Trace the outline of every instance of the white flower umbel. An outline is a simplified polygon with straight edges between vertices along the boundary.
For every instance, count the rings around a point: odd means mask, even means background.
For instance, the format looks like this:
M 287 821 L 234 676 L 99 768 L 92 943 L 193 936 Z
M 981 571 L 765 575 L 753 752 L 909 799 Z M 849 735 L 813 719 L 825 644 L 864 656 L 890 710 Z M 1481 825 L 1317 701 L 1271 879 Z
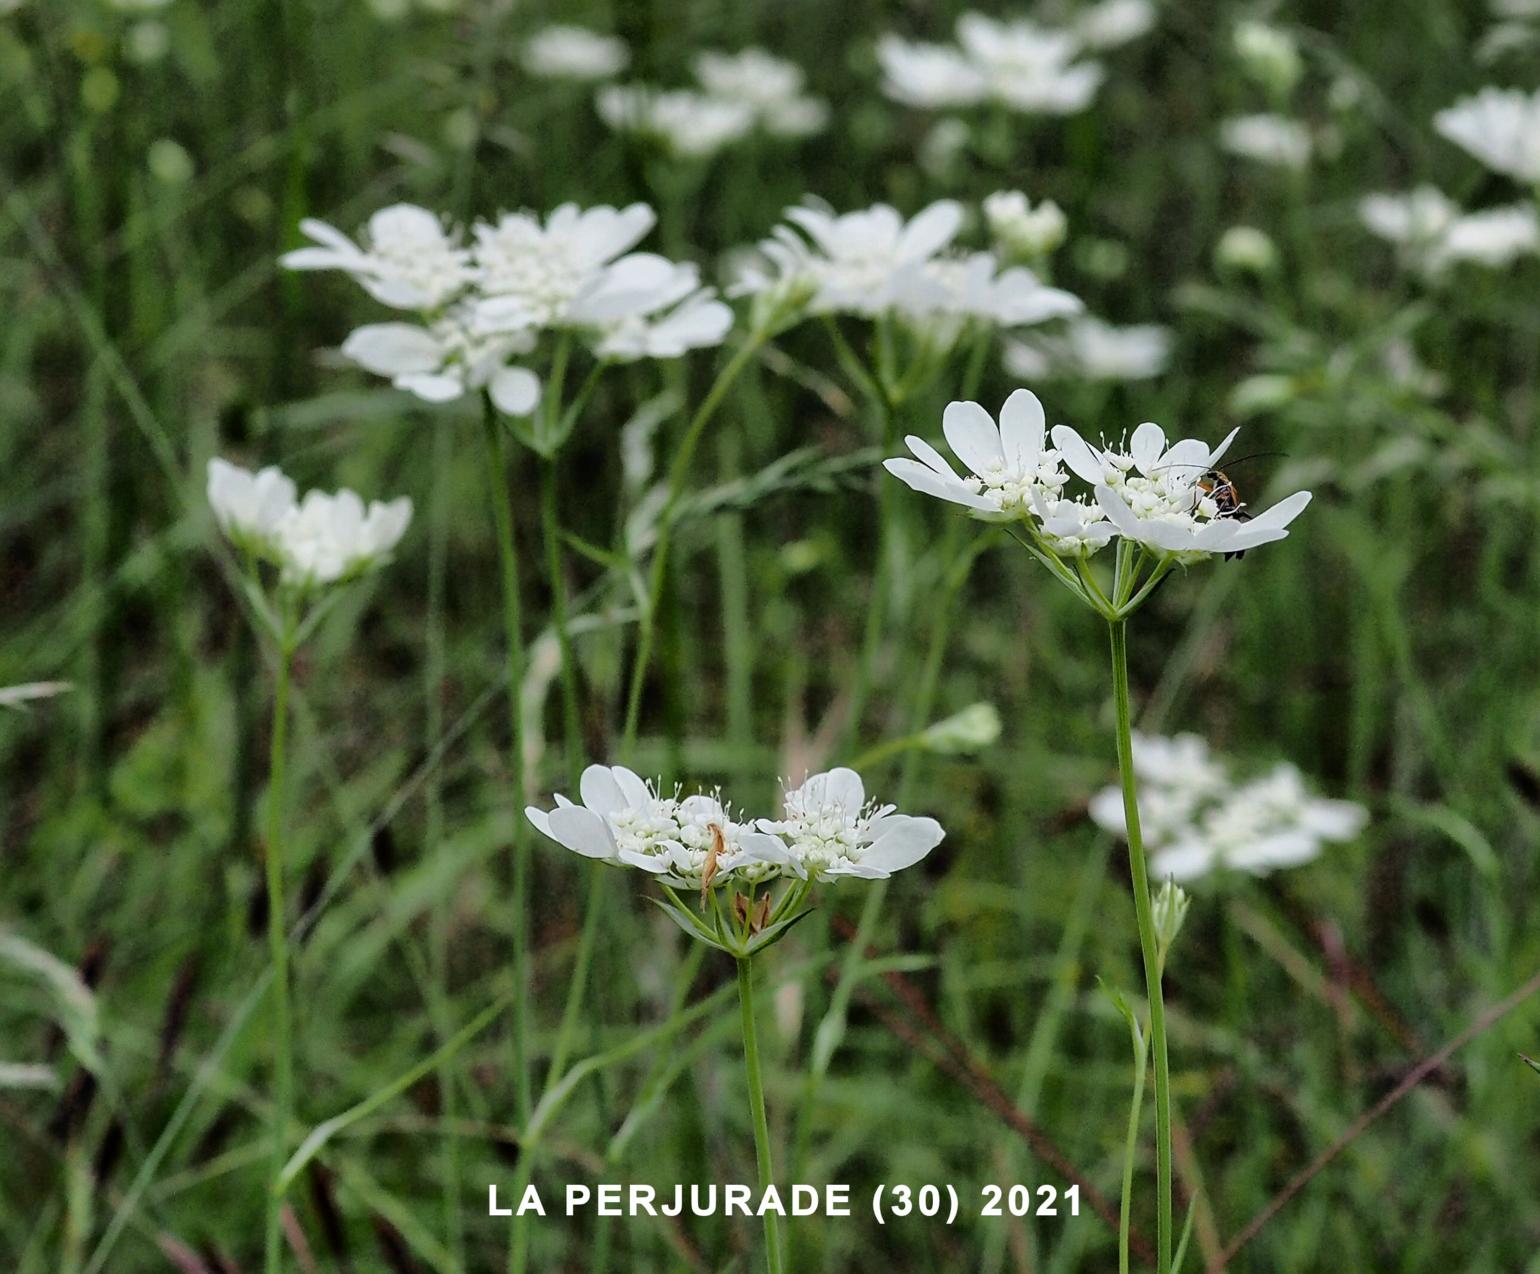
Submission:
M 696 77 L 706 92 L 723 101 L 742 103 L 752 111 L 756 126 L 773 136 L 791 138 L 809 137 L 825 128 L 829 113 L 827 103 L 805 93 L 805 75 L 799 66 L 752 46 L 733 55 L 709 50 L 698 55 L 694 64 Z
M 1034 497 L 1056 503 L 1067 480 L 1058 452 L 1046 446 L 1046 418 L 1041 402 L 1027 389 L 1018 389 L 1011 394 L 1001 409 L 998 422 L 978 403 L 957 401 L 948 405 L 943 416 L 943 432 L 950 447 L 969 472 L 960 477 L 941 454 L 923 439 L 910 434 L 905 441 L 916 459 L 894 458 L 883 461 L 887 471 L 913 489 L 968 508 L 974 516 L 990 522 L 1025 519 L 1034 515 Z
M 1530 94 L 1520 90 L 1489 87 L 1437 113 L 1433 123 L 1440 135 L 1464 149 L 1490 169 L 1532 186 L 1540 183 L 1540 89 Z
M 530 416 L 544 401 L 540 377 L 525 365 L 547 335 L 583 342 L 603 361 L 678 357 L 691 350 L 721 344 L 731 327 L 731 311 L 701 284 L 697 267 L 634 249 L 655 225 L 655 213 L 646 205 L 582 208 L 569 202 L 544 217 L 528 212 L 509 213 L 475 225 L 469 243 L 426 211 L 401 204 L 372 218 L 364 249 L 319 222 L 305 225 L 323 245 L 286 255 L 284 265 L 299 269 L 341 268 L 387 304 L 417 311 L 420 321 L 364 325 L 344 341 L 341 352 L 362 367 L 426 401 L 443 404 L 484 390 L 497 410 L 514 417 Z M 573 422 L 575 409 L 563 416 L 558 394 L 534 443 L 545 452 L 555 451 Z M 413 244 L 422 247 L 423 260 L 413 258 Z
M 281 566 L 284 581 L 307 590 L 334 584 L 360 575 L 385 563 L 406 531 L 412 516 L 412 501 L 405 496 L 388 502 L 371 501 L 367 506 L 358 494 L 345 488 L 333 493 L 312 490 L 276 527 L 274 557 Z
M 1011 374 L 1023 378 L 1111 381 L 1147 380 L 1163 374 L 1169 362 L 1173 337 L 1170 328 L 1151 324 L 1116 327 L 1088 314 L 1072 318 L 1059 333 L 1034 333 L 1005 344 L 1003 364 Z
M 539 30 L 525 42 L 521 59 L 525 70 L 539 78 L 588 82 L 609 79 L 624 70 L 629 61 L 629 50 L 623 40 L 575 25 L 555 24 Z
M 1076 113 L 1088 107 L 1105 76 L 1103 67 L 1094 61 L 1077 61 L 1084 49 L 1081 39 L 1071 32 L 1052 29 L 1026 20 L 1001 21 L 979 13 L 966 13 L 959 18 L 957 28 L 958 43 L 967 57 L 982 73 L 988 96 L 1012 110 L 1025 113 L 1063 115 Z
M 988 85 L 982 72 L 957 46 L 907 40 L 891 34 L 880 37 L 876 47 L 878 61 L 883 74 L 882 89 L 886 96 L 902 104 L 925 110 L 941 110 L 970 106 L 984 101 Z
M 1183 439 L 1168 445 L 1163 428 L 1151 421 L 1136 427 L 1126 450 L 1107 446 L 1093 448 L 1071 426 L 1055 426 L 1052 437 L 1066 464 L 1078 477 L 1092 486 L 1101 509 L 1123 538 L 1163 555 L 1186 561 L 1214 554 L 1236 554 L 1285 537 L 1289 525 L 1311 500 L 1310 492 L 1297 492 L 1258 516 L 1249 516 L 1242 507 L 1227 508 L 1217 492 L 1215 468 L 1239 431 L 1233 431 L 1214 449 L 1197 439 Z
M 705 159 L 749 135 L 756 123 L 755 109 L 745 101 L 724 99 L 711 94 L 685 89 L 662 90 L 644 85 L 609 86 L 600 90 L 595 100 L 599 117 L 615 131 L 640 136 L 679 158 Z
M 1299 121 L 1275 114 L 1262 113 L 1225 120 L 1220 127 L 1220 141 L 1223 148 L 1230 153 L 1268 165 L 1296 171 L 1304 169 L 1308 163 L 1313 149 L 1312 137 L 1308 129 Z
M 239 548 L 260 557 L 275 552 L 277 528 L 297 503 L 296 485 L 275 466 L 268 466 L 255 473 L 217 457 L 210 460 L 207 473 L 206 496 L 217 523 L 228 538 Z
M 1157 15 L 1155 5 L 1149 0 L 1102 0 L 1076 14 L 1071 28 L 1086 48 L 1093 50 L 1110 50 L 1131 42 L 1147 33 L 1154 27 Z
M 998 329 L 1031 325 L 1079 312 L 1082 303 L 1070 293 L 1048 286 L 1024 266 L 1007 266 L 992 252 L 958 250 L 953 246 L 966 217 L 961 204 L 942 199 L 907 219 L 887 203 L 843 215 L 809 203 L 786 210 L 786 219 L 759 248 L 752 263 L 740 273 L 734 292 L 756 296 L 760 307 L 773 310 L 785 325 L 803 316 L 850 316 L 877 323 L 881 336 L 870 344 L 872 365 L 865 365 L 847 344 L 836 342 L 843 364 L 867 395 L 891 409 L 930 381 L 954 352 L 972 339 L 986 339 Z
M 1262 875 L 1315 860 L 1326 844 L 1353 840 L 1367 824 L 1367 811 L 1357 803 L 1321 798 L 1310 792 L 1297 768 L 1284 762 L 1253 781 L 1237 782 L 1230 765 L 1212 756 L 1203 740 L 1189 733 L 1172 739 L 1135 734 L 1133 741 L 1134 764 L 1140 783 L 1138 810 L 1154 877 L 1187 882 L 1220 872 Z M 1126 835 L 1122 790 L 1111 786 L 1093 797 L 1089 812 L 1098 825 L 1119 836 Z
M 945 833 L 936 819 L 897 814 L 894 806 L 867 802 L 862 776 L 849 768 L 838 768 L 809 777 L 801 786 L 784 792 L 782 818 L 759 820 L 760 830 L 783 839 L 795 861 L 812 881 L 851 875 L 865 879 L 886 879 L 895 872 L 918 863 L 940 843 Z
M 1235 557 L 1254 547 L 1286 537 L 1289 524 L 1310 501 L 1310 492 L 1298 492 L 1256 517 L 1250 516 L 1229 480 L 1214 469 L 1235 437 L 1234 430 L 1217 448 L 1189 438 L 1168 445 L 1163 429 L 1149 421 L 1137 427 L 1127 447 L 1093 447 L 1068 425 L 1055 426 L 1045 447 L 1044 411 L 1036 396 L 1021 388 L 1006 401 L 998 425 L 978 403 L 953 402 L 944 412 L 943 433 L 968 472 L 960 476 L 926 440 L 912 435 L 905 439 L 914 458 L 885 459 L 884 468 L 915 490 L 966 507 L 975 518 L 1000 523 L 1078 597 L 1111 622 L 1121 622 L 1138 609 L 1170 570 L 1216 554 Z M 1088 558 L 1116 537 L 1121 541 L 1110 589 L 1090 570 Z M 1088 489 L 1079 495 L 1066 489 L 1072 474 Z
M 1087 108 L 1103 81 L 1105 72 L 1098 62 L 1079 60 L 1088 47 L 1108 47 L 1132 38 L 1144 15 L 1133 10 L 1144 7 L 1144 0 L 1115 0 L 1117 8 L 1107 4 L 1085 14 L 1087 25 L 1081 30 L 1060 30 L 1024 20 L 1002 21 L 972 11 L 958 18 L 956 45 L 909 41 L 889 34 L 877 41 L 877 57 L 883 73 L 883 92 L 897 102 L 924 109 L 956 109 L 991 101 L 1015 112 L 1065 116 Z
M 412 504 L 408 497 L 365 505 L 361 497 L 346 488 L 334 494 L 313 490 L 297 501 L 295 484 L 274 466 L 253 473 L 216 457 L 209 463 L 207 495 L 217 522 L 232 542 L 256 558 L 278 567 L 283 583 L 304 592 L 353 578 L 386 563 L 411 520 Z
M 532 824 L 544 835 L 578 854 L 613 864 L 635 867 L 657 877 L 661 883 L 682 888 L 707 889 L 738 883 L 756 884 L 780 874 L 803 876 L 781 841 L 733 818 L 716 795 L 664 796 L 626 767 L 592 765 L 583 772 L 580 788 L 582 804 L 577 806 L 558 794 L 556 808 L 548 813 L 532 806 L 524 811 Z
M 1369 231 L 1395 245 L 1407 265 L 1429 276 L 1442 273 L 1452 265 L 1465 262 L 1498 269 L 1521 257 L 1540 251 L 1540 218 L 1532 205 L 1520 204 L 1467 214 L 1438 190 L 1424 184 L 1405 194 L 1373 194 L 1360 201 L 1359 213 Z
M 432 312 L 450 301 L 468 285 L 472 277 L 469 253 L 435 213 L 414 205 L 397 203 L 373 214 L 358 244 L 324 221 L 308 217 L 299 227 L 316 245 L 284 253 L 279 262 L 290 270 L 340 270 L 350 275 L 375 298 L 391 308 Z

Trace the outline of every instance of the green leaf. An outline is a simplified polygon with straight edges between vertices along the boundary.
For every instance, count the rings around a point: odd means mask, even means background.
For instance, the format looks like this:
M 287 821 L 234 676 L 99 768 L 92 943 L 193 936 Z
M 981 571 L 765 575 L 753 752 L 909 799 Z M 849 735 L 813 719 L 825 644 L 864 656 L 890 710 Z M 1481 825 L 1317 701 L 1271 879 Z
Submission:
M 752 938 L 746 949 L 747 954 L 755 954 L 783 938 L 791 928 L 812 913 L 816 908 L 808 907 L 768 926 Z
M 738 954 L 720 942 L 717 934 L 705 925 L 706 924 L 687 909 L 656 897 L 648 899 L 669 916 L 680 929 L 690 936 L 730 955 Z
M 1534 1058 L 1520 1053 L 1521 1060 L 1534 1071 L 1540 1074 L 1540 1062 Z

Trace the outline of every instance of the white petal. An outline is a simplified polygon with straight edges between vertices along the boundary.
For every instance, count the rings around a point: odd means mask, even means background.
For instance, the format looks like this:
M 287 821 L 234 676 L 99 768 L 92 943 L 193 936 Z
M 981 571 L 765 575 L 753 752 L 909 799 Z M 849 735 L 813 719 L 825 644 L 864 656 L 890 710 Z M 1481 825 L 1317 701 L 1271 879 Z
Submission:
M 615 857 L 616 849 L 606 824 L 597 814 L 583 807 L 569 806 L 551 811 L 547 818 L 551 836 L 565 847 L 586 857 L 609 860 Z
M 873 867 L 889 873 L 909 867 L 926 857 L 944 838 L 944 831 L 936 820 L 929 818 L 918 818 L 902 815 L 893 815 L 884 820 L 884 832 L 860 859 L 863 866 Z
M 1072 428 L 1066 425 L 1056 425 L 1050 432 L 1055 448 L 1060 451 L 1065 463 L 1076 476 L 1089 483 L 1095 484 L 1103 482 L 1106 478 L 1105 465 L 1097 451 L 1093 448 Z
M 1007 399 L 1001 409 L 999 430 L 1003 452 L 1008 467 L 1018 472 L 1035 466 L 1042 450 L 1046 424 L 1045 410 L 1035 394 L 1024 388 L 1017 388 Z
M 437 372 L 443 361 L 443 353 L 439 344 L 429 331 L 419 326 L 405 323 L 382 323 L 359 327 L 347 337 L 341 348 L 344 355 L 367 370 L 381 376 L 393 377 L 402 374 Z
M 1163 429 L 1155 422 L 1143 422 L 1134 430 L 1130 443 L 1130 451 L 1138 470 L 1146 476 L 1153 475 L 1165 450 L 1165 435 Z
M 900 458 L 883 461 L 883 468 L 915 490 L 954 503 L 985 512 L 993 512 L 994 508 L 986 500 L 972 492 L 956 477 L 946 478 L 938 474 L 931 468 L 916 461 Z
M 586 767 L 580 778 L 580 792 L 583 803 L 589 810 L 601 815 L 613 814 L 625 808 L 628 803 L 614 773 L 607 767 L 595 764 Z
M 953 401 L 946 408 L 943 415 L 943 431 L 954 452 L 976 475 L 1003 461 L 1000 432 L 993 419 L 981 405 L 975 402 Z
M 493 374 L 488 384 L 489 395 L 498 409 L 506 414 L 516 416 L 526 416 L 532 413 L 540 401 L 541 385 L 537 375 L 525 368 L 510 366 L 502 368 Z

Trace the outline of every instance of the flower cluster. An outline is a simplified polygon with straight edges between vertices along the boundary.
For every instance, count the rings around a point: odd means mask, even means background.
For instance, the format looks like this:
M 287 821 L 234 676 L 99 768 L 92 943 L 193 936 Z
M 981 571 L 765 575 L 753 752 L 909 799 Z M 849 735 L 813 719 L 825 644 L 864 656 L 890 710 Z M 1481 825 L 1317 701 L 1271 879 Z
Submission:
M 1072 27 L 1051 27 L 1027 20 L 1002 21 L 973 11 L 958 18 L 955 44 L 910 41 L 891 34 L 879 39 L 877 50 L 886 95 L 897 102 L 924 109 L 955 109 L 991 102 L 1024 114 L 1071 115 L 1088 107 L 1105 77 L 1101 63 L 1083 58 L 1087 52 L 1113 48 L 1144 34 L 1154 22 L 1154 8 L 1145 0 L 1109 0 L 1087 9 Z
M 1170 738 L 1136 734 L 1133 738 L 1134 771 L 1139 781 L 1138 809 L 1142 835 L 1151 854 L 1151 875 L 1185 881 L 1223 870 L 1259 875 L 1315 860 L 1326 843 L 1352 840 L 1364 829 L 1368 813 L 1357 803 L 1312 796 L 1297 768 L 1284 762 L 1256 779 L 1237 784 L 1227 764 L 1213 755 L 1204 739 L 1189 733 Z M 1090 815 L 1099 826 L 1118 835 L 1126 835 L 1122 790 L 1114 785 L 1097 793 L 1090 803 Z
M 738 819 L 717 794 L 666 794 L 625 768 L 594 765 L 583 772 L 578 805 L 557 794 L 555 810 L 526 809 L 527 818 L 547 837 L 584 856 L 649 872 L 664 885 L 706 891 L 728 885 L 756 886 L 778 878 L 813 881 L 849 876 L 880 880 L 923 859 L 944 837 L 936 820 L 896 814 L 893 806 L 868 803 L 860 775 L 843 767 L 815 775 L 784 793 L 781 819 Z
M 1487 87 L 1472 97 L 1460 101 L 1435 115 L 1435 128 L 1443 137 L 1461 147 L 1491 170 L 1531 186 L 1540 185 L 1540 89 L 1530 94 L 1519 90 Z
M 1468 214 L 1436 188 L 1422 184 L 1406 194 L 1371 194 L 1359 202 L 1359 213 L 1364 225 L 1375 235 L 1395 245 L 1408 266 L 1428 276 L 1437 276 L 1457 263 L 1471 263 L 1501 269 L 1522 256 L 1540 252 L 1540 216 L 1533 205 L 1517 204 Z
M 1070 293 L 1048 286 L 1025 266 L 1005 266 L 993 252 L 952 250 L 966 216 L 960 203 L 942 199 L 907 220 L 887 203 L 843 215 L 810 204 L 787 209 L 784 221 L 759 248 L 757 260 L 741 273 L 736 291 L 802 307 L 816 315 L 852 315 L 868 319 L 892 318 L 924 336 L 933 348 L 950 349 L 970 327 L 1020 327 L 1080 312 L 1082 303 Z
M 1163 374 L 1169 361 L 1173 335 L 1167 327 L 1147 324 L 1116 327 L 1088 314 L 1071 318 L 1060 333 L 1037 332 L 1008 344 L 1004 351 L 1004 366 L 1013 375 L 1023 379 L 1053 379 L 1104 381 L 1126 381 L 1150 379 Z
M 617 37 L 598 33 L 580 26 L 554 23 L 541 29 L 528 38 L 522 50 L 522 64 L 527 72 L 539 78 L 580 82 L 590 82 L 608 79 L 623 71 L 630 61 L 629 49 L 624 41 Z
M 361 497 L 346 487 L 334 494 L 312 489 L 300 501 L 294 482 L 272 465 L 255 473 L 215 457 L 208 465 L 207 497 L 217 522 L 231 542 L 254 557 L 278 566 L 284 584 L 307 591 L 356 577 L 385 563 L 404 534 L 413 514 L 411 499 L 403 497 L 387 502 L 373 501 L 366 507 Z
M 699 87 L 663 90 L 643 85 L 609 86 L 599 91 L 595 105 L 602 120 L 614 129 L 648 138 L 666 151 L 680 157 L 706 158 L 757 131 L 771 137 L 794 139 L 813 135 L 825 128 L 829 113 L 826 102 L 805 92 L 805 75 L 800 67 L 758 48 L 747 48 L 733 55 L 709 50 L 698 55 L 693 66 Z
M 1309 128 L 1297 120 L 1270 112 L 1229 118 L 1220 125 L 1220 141 L 1223 149 L 1234 155 L 1267 165 L 1295 171 L 1305 169 L 1315 146 Z
M 531 414 L 540 403 L 541 385 L 537 375 L 517 361 L 534 352 L 543 333 L 567 333 L 586 341 L 601 360 L 679 357 L 689 350 L 720 344 L 732 324 L 732 311 L 701 284 L 697 267 L 633 249 L 655 224 L 654 211 L 640 203 L 623 208 L 561 205 L 544 218 L 523 211 L 476 223 L 468 235 L 422 207 L 400 204 L 375 212 L 358 244 L 325 222 L 307 218 L 300 226 L 314 244 L 285 254 L 281 263 L 294 270 L 342 270 L 388 307 L 415 312 L 419 321 L 370 324 L 353 331 L 341 349 L 356 364 L 429 402 L 448 402 L 485 389 L 500 410 L 516 417 Z
M 979 403 L 951 402 L 943 414 L 943 434 L 968 472 L 962 476 L 924 439 L 911 435 L 905 440 L 916 459 L 894 458 L 883 462 L 888 471 L 916 490 L 965 507 L 982 520 L 1024 523 L 1035 545 L 1057 557 L 1085 558 L 1119 535 L 1166 561 L 1187 562 L 1217 553 L 1234 554 L 1286 536 L 1288 525 L 1310 501 L 1310 492 L 1298 492 L 1254 518 L 1232 500 L 1234 487 L 1221 486 L 1215 468 L 1235 437 L 1235 430 L 1215 448 L 1195 438 L 1169 443 L 1159 424 L 1139 424 L 1126 444 L 1093 446 L 1071 427 L 1060 424 L 1048 432 L 1043 404 L 1027 389 L 1018 389 L 1006 400 L 997 422 Z M 1072 476 L 1091 489 L 1078 497 L 1065 494 Z

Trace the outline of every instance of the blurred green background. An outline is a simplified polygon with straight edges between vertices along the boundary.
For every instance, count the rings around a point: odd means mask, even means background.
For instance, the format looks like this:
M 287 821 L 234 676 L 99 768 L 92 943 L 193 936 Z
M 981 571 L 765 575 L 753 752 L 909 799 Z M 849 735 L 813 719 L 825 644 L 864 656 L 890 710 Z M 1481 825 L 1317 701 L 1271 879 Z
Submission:
M 932 118 L 882 99 L 872 44 L 882 32 L 946 39 L 959 5 L 916 3 L 418 3 L 389 19 L 361 0 L 180 0 L 138 13 L 84 0 L 28 0 L 0 20 L 4 216 L 0 230 L 0 685 L 64 678 L 74 690 L 0 722 L 0 1264 L 16 1271 L 256 1269 L 261 1242 L 266 1046 L 255 994 L 266 965 L 258 826 L 270 695 L 266 663 L 214 561 L 201 483 L 210 455 L 282 464 L 301 482 L 413 496 L 419 515 L 393 566 L 350 592 L 302 655 L 292 766 L 292 888 L 319 916 L 296 959 L 301 1119 L 310 1126 L 390 1082 L 488 1003 L 508 949 L 507 797 L 496 566 L 474 408 L 428 409 L 328 353 L 375 309 L 342 277 L 279 274 L 302 214 L 350 229 L 398 199 L 462 216 L 643 199 L 660 210 L 659 250 L 700 262 L 709 278 L 809 192 L 842 210 L 1020 189 L 1064 208 L 1071 231 L 1053 274 L 1102 317 L 1174 329 L 1172 366 L 1151 382 L 1037 384 L 1051 419 L 1114 435 L 1146 418 L 1211 440 L 1244 423 L 1236 453 L 1273 452 L 1235 472 L 1258 500 L 1306 484 L 1318 497 L 1283 545 L 1171 581 L 1133 629 L 1133 689 L 1144 729 L 1197 731 L 1245 766 L 1285 759 L 1374 814 L 1366 835 L 1303 869 L 1237 888 L 1200 888 L 1168 978 L 1182 1201 L 1197 1194 L 1193 1249 L 1204 1262 L 1412 1066 L 1540 968 L 1535 849 L 1540 828 L 1540 265 L 1418 281 L 1357 224 L 1359 197 L 1429 179 L 1470 205 L 1514 194 L 1431 130 L 1433 112 L 1491 80 L 1534 87 L 1535 42 L 1477 59 L 1491 16 L 1458 2 L 1162 6 L 1154 31 L 1114 53 L 1094 108 L 1067 120 L 984 115 L 950 157 L 931 154 Z M 817 1087 L 804 1069 L 860 892 L 825 889 L 819 914 L 775 951 L 768 1100 L 784 1179 L 853 1183 L 1067 1183 L 1066 1167 L 1115 1200 L 1130 1077 L 1125 1028 L 1095 983 L 1141 985 L 1123 852 L 1084 818 L 1084 800 L 1113 773 L 1103 630 L 1008 544 L 970 559 L 979 528 L 918 497 L 870 700 L 847 720 L 874 564 L 877 434 L 845 393 L 816 323 L 788 334 L 740 381 L 697 458 L 636 767 L 768 807 L 777 784 L 984 700 L 1000 709 L 1002 738 L 976 757 L 905 751 L 868 771 L 868 789 L 944 820 L 947 842 L 893 886 L 839 1051 Z M 1540 1271 L 1540 1081 L 1515 1055 L 1540 1050 L 1540 1005 L 1528 1003 L 1459 1052 L 1310 1184 L 1229 1263 L 1230 1270 Z M 485 1217 L 486 1184 L 510 1180 L 515 1148 L 501 1026 L 333 1144 L 291 1197 L 315 1270 L 501 1269 L 507 1224 Z M 603 128 L 586 87 L 530 79 L 516 54 L 527 33 L 557 18 L 617 31 L 631 43 L 635 78 L 682 83 L 696 50 L 760 44 L 800 64 L 833 109 L 829 131 L 803 144 L 742 144 L 704 163 L 669 160 Z M 661 1053 L 603 1070 L 563 1111 L 536 1172 L 538 1182 L 748 1180 L 753 1168 L 734 1012 L 728 1006 Z M 1100 1218 L 983 1221 L 969 1208 L 957 1226 L 816 1220 L 791 1226 L 792 1269 L 1090 1271 L 1115 1264 L 1114 1234 Z M 574 536 L 610 545 L 715 371 L 713 353 L 609 376 L 561 458 L 562 502 Z M 631 878 L 610 879 L 585 1054 L 733 980 L 725 959 L 699 965 Z M 757 1241 L 752 1223 L 551 1220 L 534 1229 L 538 1270 L 747 1269 Z M 581 612 L 585 755 L 605 760 L 618 730 L 632 601 L 627 581 L 573 552 L 568 581 Z M 560 1012 L 581 913 L 580 863 L 541 843 L 531 890 L 539 1053 Z M 1280 173 L 1222 152 L 1219 120 L 1272 108 L 1309 122 L 1319 142 L 1306 170 Z M 1304 75 L 1283 101 L 1246 72 L 1231 43 L 1236 21 L 1264 15 L 1298 43 Z M 1232 225 L 1264 230 L 1277 256 L 1254 271 L 1215 260 Z M 558 730 L 549 637 L 528 686 L 534 723 Z M 948 385 L 905 410 L 904 429 L 935 438 Z M 537 793 L 561 787 L 562 759 L 536 728 Z M 522 542 L 537 543 L 533 467 L 514 491 Z M 979 396 L 993 408 L 1015 384 L 992 357 Z M 546 611 L 538 562 L 525 582 L 537 629 Z M 1154 1229 L 1145 1187 L 1133 1223 Z

